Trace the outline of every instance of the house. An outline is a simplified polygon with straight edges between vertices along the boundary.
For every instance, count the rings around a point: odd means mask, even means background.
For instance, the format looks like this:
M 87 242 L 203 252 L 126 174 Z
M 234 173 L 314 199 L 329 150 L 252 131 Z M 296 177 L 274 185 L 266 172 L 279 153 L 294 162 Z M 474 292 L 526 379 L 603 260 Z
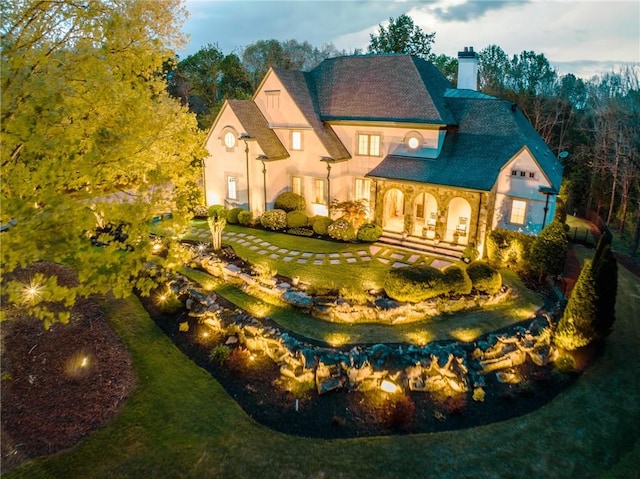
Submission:
M 370 221 L 381 224 L 387 241 L 448 251 L 454 256 L 470 243 L 483 252 L 487 232 L 498 227 L 536 234 L 553 218 L 562 176 L 561 164 L 514 103 L 476 91 L 478 55 L 470 47 L 459 53 L 459 86 L 456 90 L 433 64 L 414 56 L 401 54 L 344 56 L 326 60 L 310 72 L 270 68 L 251 100 L 226 100 L 209 132 L 206 145 L 210 155 L 205 161 L 204 183 L 207 203 L 248 209 L 256 216 L 273 207 L 274 198 L 286 190 L 305 196 L 309 215 L 330 215 L 331 200 L 368 200 Z

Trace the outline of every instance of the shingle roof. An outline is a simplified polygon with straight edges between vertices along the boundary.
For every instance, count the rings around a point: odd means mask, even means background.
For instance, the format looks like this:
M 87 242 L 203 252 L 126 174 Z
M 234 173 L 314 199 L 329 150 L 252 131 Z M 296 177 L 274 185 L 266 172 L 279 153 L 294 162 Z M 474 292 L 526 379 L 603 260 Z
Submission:
M 269 128 L 267 121 L 258 107 L 252 100 L 228 100 L 228 105 L 236 115 L 248 135 L 256 140 L 261 149 L 268 158 L 274 160 L 288 158 L 289 154 L 273 130 Z
M 452 87 L 451 83 L 440 73 L 434 65 L 419 58 L 408 55 L 388 54 L 390 55 L 367 55 L 339 57 L 326 60 L 309 73 L 315 86 L 318 108 L 322 120 L 365 120 L 430 123 L 435 124 L 455 124 L 455 119 L 448 110 L 443 98 L 446 89 Z
M 337 160 L 349 159 L 351 157 L 348 151 L 339 139 L 331 127 L 323 123 L 320 119 L 317 108 L 317 102 L 315 102 L 315 86 L 308 73 L 298 71 L 273 68 L 274 72 L 299 108 L 317 135 L 331 157 Z
M 559 163 L 551 151 L 520 110 L 510 102 L 485 95 L 468 94 L 464 95 L 455 94 L 443 97 L 446 103 L 458 121 L 458 130 L 448 132 L 442 149 L 438 158 L 434 160 L 388 155 L 368 176 L 419 182 L 489 191 L 495 183 L 501 167 L 524 147 L 528 147 L 555 189 L 559 189 L 562 177 L 562 170 Z

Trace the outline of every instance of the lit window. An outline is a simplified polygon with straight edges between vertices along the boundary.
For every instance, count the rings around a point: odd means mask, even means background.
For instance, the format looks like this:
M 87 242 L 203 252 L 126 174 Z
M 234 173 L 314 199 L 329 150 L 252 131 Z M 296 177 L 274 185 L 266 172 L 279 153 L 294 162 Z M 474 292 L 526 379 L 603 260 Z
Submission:
M 325 180 L 321 179 L 314 179 L 314 195 L 313 202 L 317 204 L 326 204 L 325 185 Z
M 237 200 L 236 178 L 232 176 L 228 176 L 227 179 L 227 198 L 231 200 Z
M 291 136 L 291 149 L 294 150 L 302 150 L 302 133 L 299 131 L 292 131 Z
M 236 143 L 236 139 L 235 135 L 231 132 L 227 132 L 224 137 L 224 143 L 226 147 L 230 149 L 234 147 Z
M 302 195 L 302 186 L 303 182 L 302 181 L 302 177 L 296 176 L 292 176 L 291 189 L 292 192 L 299 195 Z
M 365 200 L 370 201 L 371 180 L 359 178 L 355 178 L 355 200 L 361 200 L 361 199 Z
M 358 134 L 358 155 L 365 156 L 380 156 L 380 135 Z
M 517 200 L 513 200 L 512 203 L 510 219 L 510 223 L 514 224 L 523 225 L 525 222 L 525 218 L 526 208 L 527 204 L 526 201 Z

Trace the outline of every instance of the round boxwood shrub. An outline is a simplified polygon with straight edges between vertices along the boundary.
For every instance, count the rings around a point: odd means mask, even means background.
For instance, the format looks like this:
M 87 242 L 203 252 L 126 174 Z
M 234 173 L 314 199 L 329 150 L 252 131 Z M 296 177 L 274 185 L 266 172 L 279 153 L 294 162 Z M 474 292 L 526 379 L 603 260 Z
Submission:
M 389 297 L 398 301 L 415 303 L 435 297 L 443 293 L 443 273 L 438 269 L 428 266 L 413 266 L 409 267 L 391 269 L 387 274 L 384 284 L 384 290 Z
M 306 212 L 306 203 L 305 199 L 301 195 L 291 192 L 284 192 L 279 195 L 276 199 L 274 205 L 274 209 L 280 209 L 286 212 L 297 211 Z
M 253 216 L 251 212 L 244 210 L 239 213 L 237 217 L 238 223 L 242 225 L 247 226 L 251 225 L 251 224 L 253 220 Z
M 308 217 L 304 212 L 300 211 L 292 211 L 286 214 L 286 220 L 288 228 L 299 228 L 307 226 L 308 222 Z
M 500 272 L 483 261 L 473 261 L 467 267 L 467 273 L 472 283 L 473 287 L 478 293 L 495 294 L 499 291 L 502 285 L 502 278 Z
M 378 225 L 372 223 L 368 223 L 361 226 L 357 234 L 357 239 L 364 242 L 374 242 L 379 239 L 383 232 L 382 228 Z
M 281 230 L 287 227 L 286 212 L 281 209 L 274 209 L 265 212 L 260 219 L 262 226 L 268 229 L 275 230 Z
M 328 234 L 328 228 L 333 222 L 329 217 L 323 216 L 316 216 L 312 228 L 316 234 L 324 236 Z
M 472 287 L 472 283 L 466 271 L 462 268 L 456 265 L 451 265 L 444 270 L 443 275 L 443 293 L 453 294 L 468 295 L 471 291 Z
M 344 219 L 339 219 L 328 226 L 327 231 L 330 237 L 343 241 L 353 241 L 356 237 L 356 232 L 352 224 L 348 221 Z
M 227 213 L 227 222 L 230 224 L 238 224 L 238 216 L 240 212 L 244 211 L 243 208 L 238 207 L 230 209 Z

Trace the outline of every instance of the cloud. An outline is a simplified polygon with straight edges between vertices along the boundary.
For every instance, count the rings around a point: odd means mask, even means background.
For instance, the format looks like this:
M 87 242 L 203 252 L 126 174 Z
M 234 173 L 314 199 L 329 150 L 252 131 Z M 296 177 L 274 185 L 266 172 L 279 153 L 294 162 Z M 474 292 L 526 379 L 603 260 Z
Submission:
M 468 0 L 464 2 L 451 5 L 439 6 L 428 8 L 437 19 L 445 22 L 458 21 L 466 22 L 478 18 L 482 17 L 488 12 L 494 10 L 499 10 L 510 7 L 521 6 L 521 4 L 528 3 L 529 0 L 524 0 L 517 2 L 510 0 L 494 1 L 490 0 L 486 1 L 472 0 Z

